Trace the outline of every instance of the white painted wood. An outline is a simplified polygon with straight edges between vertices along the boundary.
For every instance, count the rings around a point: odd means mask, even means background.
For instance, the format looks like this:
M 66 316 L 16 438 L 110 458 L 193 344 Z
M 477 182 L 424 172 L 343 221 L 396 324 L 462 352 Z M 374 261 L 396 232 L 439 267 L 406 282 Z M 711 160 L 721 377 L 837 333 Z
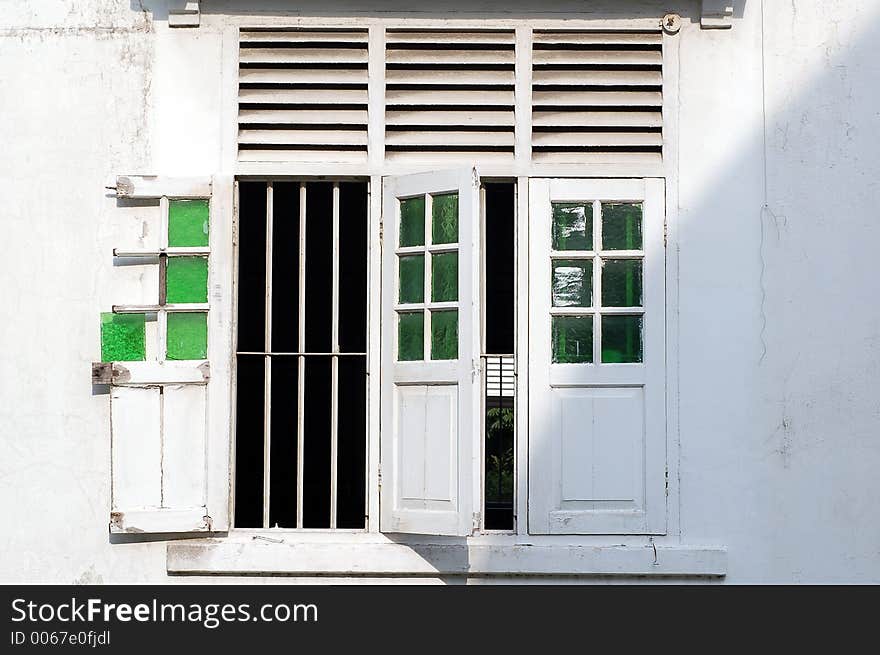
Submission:
M 383 398 L 387 399 L 382 408 L 381 443 L 382 486 L 381 497 L 381 528 L 383 532 L 405 532 L 427 534 L 466 535 L 471 533 L 476 500 L 473 496 L 474 456 L 479 453 L 479 312 L 478 300 L 479 182 L 475 170 L 469 169 L 421 174 L 386 179 L 384 183 L 383 218 L 385 241 L 383 249 L 382 376 Z M 426 247 L 430 245 L 431 194 L 459 193 L 459 356 L 457 360 L 435 361 L 430 360 L 430 311 L 425 312 L 425 360 L 418 362 L 397 362 L 397 259 L 396 244 L 399 231 L 399 199 L 426 194 Z M 430 297 L 430 266 L 426 265 L 426 300 Z
M 412 110 L 404 108 L 388 109 L 385 115 L 385 124 L 389 126 L 449 125 L 456 126 L 514 126 L 513 112 L 505 111 L 439 110 Z
M 382 178 L 375 176 L 369 180 L 369 233 L 367 313 L 367 344 L 368 352 L 366 364 L 367 379 L 368 441 L 366 486 L 367 512 L 367 530 L 374 534 L 379 533 L 380 523 L 379 499 L 381 494 L 380 463 L 381 379 L 380 371 L 381 365 L 380 353 L 382 334 L 381 328 L 382 306 L 382 262 L 381 255 L 383 244 L 382 203 Z
M 355 125 L 366 125 L 368 121 L 368 113 L 366 109 L 336 109 L 329 107 L 317 112 L 311 109 L 250 109 L 242 108 L 239 112 L 239 121 L 242 126 L 250 124 L 280 124 L 303 125 L 330 124 Z
M 180 360 L 167 360 L 165 361 L 144 361 L 116 362 L 112 363 L 112 385 L 123 386 L 177 384 L 183 384 L 206 385 L 211 376 L 210 362 L 206 360 L 194 360 L 190 361 Z
M 612 64 L 617 65 L 660 65 L 662 61 L 662 53 L 658 50 L 633 51 L 623 50 L 612 51 L 608 50 L 579 50 L 573 49 L 547 50 L 535 49 L 533 53 L 534 64 L 571 64 L 594 65 Z
M 167 385 L 163 389 L 162 410 L 162 507 L 174 509 L 193 507 L 201 508 L 202 514 L 206 515 L 206 466 L 207 444 L 206 440 L 207 408 L 207 394 L 205 386 L 185 385 Z
M 420 64 L 454 64 L 464 62 L 471 64 L 514 64 L 514 50 L 441 49 L 434 50 L 412 49 L 398 49 L 388 48 L 386 52 L 386 62 L 391 63 Z
M 585 45 L 596 44 L 600 45 L 611 44 L 640 45 L 656 45 L 662 43 L 662 35 L 658 30 L 653 32 L 639 33 L 632 33 L 608 31 L 569 31 L 565 32 L 553 31 L 537 31 L 533 39 L 536 44 L 564 44 Z
M 368 76 L 366 69 L 309 69 L 297 68 L 293 69 L 277 68 L 260 69 L 256 68 L 242 68 L 240 74 L 240 82 L 251 84 L 256 83 L 267 84 L 320 84 L 324 85 L 343 84 L 367 84 Z
M 194 177 L 190 178 L 141 175 L 123 175 L 116 178 L 116 196 L 120 198 L 139 199 L 158 199 L 163 196 L 177 198 L 206 198 L 211 196 L 212 190 L 212 182 L 210 177 Z
M 279 88 L 268 89 L 252 88 L 244 88 L 239 91 L 240 101 L 244 103 L 261 103 L 318 104 L 367 104 L 367 89 L 340 89 L 328 87 L 324 88 L 289 89 Z
M 239 133 L 239 144 L 276 145 L 294 144 L 323 146 L 342 145 L 356 145 L 367 146 L 367 130 L 310 130 L 291 128 L 269 130 L 257 129 L 242 129 Z
M 591 147 L 610 146 L 662 146 L 662 135 L 658 132 L 587 132 L 559 131 L 550 133 L 537 132 L 533 134 L 533 145 L 538 146 L 587 146 Z
M 533 73 L 533 80 L 536 85 L 563 85 L 594 86 L 611 85 L 618 86 L 627 85 L 650 86 L 659 86 L 663 83 L 661 71 L 632 69 L 614 70 L 568 70 L 542 69 L 538 68 Z
M 458 146 L 473 146 L 477 148 L 484 146 L 514 146 L 514 135 L 512 131 L 507 132 L 451 131 L 436 132 L 419 130 L 389 132 L 386 138 L 386 146 L 413 146 L 426 145 L 437 146 L 441 145 Z
M 446 88 L 432 89 L 405 89 L 390 89 L 386 91 L 386 100 L 388 105 L 400 106 L 411 105 L 471 105 L 475 106 L 492 105 L 514 105 L 514 91 L 495 90 L 450 89 Z
M 343 42 L 347 43 L 356 42 L 366 43 L 368 39 L 366 30 L 314 29 L 316 30 L 300 29 L 285 30 L 281 29 L 269 30 L 252 30 L 242 29 L 240 33 L 241 44 L 260 43 L 265 42 L 310 43 Z
M 173 534 L 181 533 L 216 532 L 210 517 L 205 514 L 204 508 L 192 508 L 190 509 L 161 509 L 135 510 L 111 514 L 110 532 L 122 534 L 146 534 L 161 533 L 169 540 Z
M 449 70 L 421 69 L 388 69 L 386 73 L 386 83 L 391 84 L 426 84 L 431 85 L 452 84 L 505 85 L 513 85 L 515 81 L 515 75 L 513 70 L 495 70 L 471 69 Z
M 210 529 L 219 532 L 227 531 L 230 525 L 231 484 L 230 486 L 232 405 L 231 366 L 233 359 L 233 244 L 234 182 L 231 176 L 214 176 L 214 193 L 211 199 L 211 219 L 210 242 L 212 253 L 209 282 L 209 300 L 211 308 L 208 314 L 208 352 L 213 380 L 207 386 L 207 512 Z
M 390 29 L 387 33 L 387 40 L 389 44 L 475 44 L 513 44 L 515 40 L 514 31 L 465 31 L 453 30 L 431 31 L 407 31 Z
M 552 91 L 541 90 L 542 86 L 537 88 L 533 93 L 533 101 L 534 105 L 552 106 L 662 106 L 662 95 L 659 91 L 655 92 L 647 91 L 588 91 L 584 90 Z
M 160 389 L 156 387 L 144 388 L 111 387 L 110 401 L 111 421 L 112 487 L 111 514 L 138 509 L 161 507 L 161 408 Z
M 529 532 L 535 534 L 662 534 L 666 532 L 665 321 L 665 259 L 663 237 L 664 209 L 663 181 L 657 180 L 535 180 L 530 181 L 530 240 L 529 439 Z M 601 267 L 598 258 L 594 262 L 594 308 L 579 310 L 552 308 L 552 313 L 580 313 L 594 316 L 594 362 L 590 364 L 551 364 L 550 299 L 550 264 L 551 203 L 555 201 L 584 201 L 599 209 L 600 201 L 626 201 L 643 203 L 644 286 L 643 364 L 605 364 L 600 362 L 601 313 L 622 313 L 601 308 Z M 599 212 L 594 217 L 594 244 L 601 244 Z
M 317 47 L 313 48 L 270 48 L 242 48 L 240 52 L 240 62 L 246 63 L 365 63 L 367 59 L 367 49 L 345 48 L 336 48 L 332 47 L 324 48 Z
M 601 112 L 587 111 L 558 111 L 548 108 L 536 108 L 533 114 L 532 121 L 534 126 L 577 127 L 658 127 L 663 125 L 662 113 L 658 112 L 643 112 L 605 111 Z
M 193 575 L 222 573 L 244 575 L 260 574 L 362 576 L 373 575 L 510 575 L 533 576 L 561 575 L 580 576 L 724 576 L 727 571 L 727 551 L 723 548 L 699 546 L 619 546 L 586 546 L 506 544 L 491 545 L 405 544 L 342 541 L 337 536 L 335 541 L 326 543 L 297 542 L 281 539 L 280 543 L 258 540 L 202 540 L 169 544 L 167 551 L 167 568 L 169 573 Z
M 159 320 L 157 340 L 160 348 L 155 361 L 113 363 L 111 370 L 111 435 L 113 494 L 110 529 L 115 532 L 158 532 L 227 531 L 229 524 L 230 413 L 231 409 L 230 365 L 232 354 L 232 234 L 233 186 L 231 177 L 216 177 L 203 187 L 215 192 L 210 199 L 210 257 L 207 303 L 160 306 L 115 306 L 117 312 L 155 312 Z M 206 311 L 208 315 L 208 359 L 192 361 L 164 361 L 164 319 L 168 312 Z M 159 193 L 161 220 L 160 250 L 167 247 L 167 197 L 187 194 L 188 183 L 160 177 L 166 187 L 151 186 L 150 193 Z M 146 187 L 136 187 L 132 193 L 147 194 Z
M 155 313 L 161 311 L 170 313 L 177 312 L 206 312 L 209 308 L 209 303 L 188 303 L 186 304 L 168 304 L 164 305 L 152 304 L 142 304 L 132 305 L 126 304 L 112 305 L 112 312 L 122 314 L 133 313 Z

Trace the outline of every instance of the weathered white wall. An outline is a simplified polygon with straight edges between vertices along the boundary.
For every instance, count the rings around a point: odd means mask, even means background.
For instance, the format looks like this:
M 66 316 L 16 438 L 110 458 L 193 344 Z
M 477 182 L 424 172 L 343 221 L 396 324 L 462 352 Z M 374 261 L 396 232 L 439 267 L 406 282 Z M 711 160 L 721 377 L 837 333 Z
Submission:
M 669 4 L 689 16 L 681 33 L 681 129 L 679 182 L 681 503 L 682 540 L 690 544 L 725 544 L 729 550 L 729 581 L 880 581 L 880 523 L 875 519 L 880 490 L 880 316 L 873 251 L 880 240 L 877 131 L 880 126 L 880 0 L 764 0 L 766 119 L 762 112 L 761 1 L 750 0 L 730 31 L 702 31 L 691 21 L 697 2 Z M 166 580 L 164 543 L 111 544 L 108 537 L 109 451 L 107 395 L 92 395 L 88 365 L 99 356 L 99 313 L 115 301 L 146 301 L 157 285 L 151 267 L 112 267 L 108 253 L 134 232 L 147 244 L 156 236 L 150 208 L 119 207 L 101 189 L 117 172 L 212 173 L 221 166 L 220 75 L 221 41 L 211 19 L 200 30 L 168 30 L 164 2 L 105 0 L 0 0 L 0 191 L 3 233 L 0 278 L 4 308 L 0 331 L 0 581 L 115 582 Z M 207 9 L 245 5 L 231 2 L 203 2 Z M 541 6 L 568 8 L 585 3 L 549 2 Z M 466 3 L 474 11 L 498 5 Z

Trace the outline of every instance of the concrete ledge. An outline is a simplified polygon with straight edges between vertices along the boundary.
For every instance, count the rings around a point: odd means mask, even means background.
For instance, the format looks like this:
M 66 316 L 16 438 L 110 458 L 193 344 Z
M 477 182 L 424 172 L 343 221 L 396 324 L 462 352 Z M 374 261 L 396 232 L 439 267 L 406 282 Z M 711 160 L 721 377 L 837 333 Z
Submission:
M 687 576 L 720 577 L 727 573 L 727 552 L 722 548 L 673 546 L 614 546 L 569 546 L 432 544 L 412 545 L 381 543 L 274 543 L 259 539 L 239 540 L 210 539 L 169 544 L 167 548 L 167 570 L 169 574 L 198 575 L 380 576 L 494 575 L 539 576 Z

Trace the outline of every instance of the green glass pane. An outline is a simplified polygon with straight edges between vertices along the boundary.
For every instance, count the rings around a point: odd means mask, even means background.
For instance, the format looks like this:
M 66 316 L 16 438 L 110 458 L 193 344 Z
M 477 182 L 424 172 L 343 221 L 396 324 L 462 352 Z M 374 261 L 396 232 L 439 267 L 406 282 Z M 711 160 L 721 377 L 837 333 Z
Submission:
M 607 315 L 602 317 L 602 344 L 601 355 L 603 363 L 637 363 L 642 362 L 642 317 L 625 315 L 621 316 L 616 315 L 612 316 Z
M 593 208 L 592 203 L 552 203 L 552 250 L 593 250 Z
M 552 316 L 552 363 L 591 363 L 593 359 L 593 321 L 592 316 Z
M 172 247 L 207 247 L 209 242 L 209 202 L 205 200 L 169 200 L 168 244 Z
M 412 361 L 424 359 L 424 312 L 405 312 L 398 314 L 398 361 Z
M 642 205 L 630 203 L 602 203 L 602 235 L 603 249 L 610 250 L 640 250 L 642 246 Z
M 420 303 L 424 301 L 424 278 L 425 274 L 424 255 L 420 254 L 411 256 L 403 256 L 399 257 L 399 303 Z
M 592 303 L 592 279 L 593 263 L 591 258 L 583 260 L 552 260 L 552 305 L 558 307 L 574 306 L 579 307 L 590 307 Z
M 190 313 L 168 313 L 167 318 L 167 360 L 182 360 L 203 359 L 207 357 L 207 313 Z
M 103 362 L 124 361 L 145 361 L 145 317 L 144 313 L 134 314 L 123 314 L 101 313 L 101 357 Z
M 457 243 L 458 239 L 459 198 L 457 193 L 432 196 L 432 243 L 436 244 Z
M 458 358 L 458 310 L 444 310 L 431 312 L 431 360 L 449 360 Z
M 642 305 L 642 260 L 603 260 L 602 265 L 602 305 L 609 307 L 637 307 Z
M 399 244 L 401 247 L 425 245 L 425 196 L 419 196 L 413 198 L 405 199 L 400 201 L 400 225 Z
M 208 262 L 205 257 L 168 257 L 166 271 L 166 303 L 206 303 L 207 298 Z
M 432 255 L 432 289 L 431 293 L 432 301 L 439 302 L 454 301 L 458 300 L 458 252 L 453 252 Z

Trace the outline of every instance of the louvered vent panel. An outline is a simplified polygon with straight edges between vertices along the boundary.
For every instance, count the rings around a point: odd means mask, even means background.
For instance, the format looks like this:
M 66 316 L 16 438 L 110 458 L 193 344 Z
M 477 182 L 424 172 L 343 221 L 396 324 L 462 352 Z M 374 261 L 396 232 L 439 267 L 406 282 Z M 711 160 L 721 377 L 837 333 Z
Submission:
M 386 35 L 386 158 L 392 160 L 439 159 L 475 161 L 512 160 L 514 152 L 515 35 L 512 30 L 461 31 L 455 30 L 387 30 Z
M 532 126 L 533 161 L 543 163 L 659 163 L 662 158 L 662 36 L 660 32 L 601 32 L 537 30 L 533 33 Z
M 343 29 L 293 29 L 241 30 L 240 35 L 239 93 L 239 159 L 245 161 L 332 161 L 357 162 L 366 160 L 368 116 L 368 31 Z

